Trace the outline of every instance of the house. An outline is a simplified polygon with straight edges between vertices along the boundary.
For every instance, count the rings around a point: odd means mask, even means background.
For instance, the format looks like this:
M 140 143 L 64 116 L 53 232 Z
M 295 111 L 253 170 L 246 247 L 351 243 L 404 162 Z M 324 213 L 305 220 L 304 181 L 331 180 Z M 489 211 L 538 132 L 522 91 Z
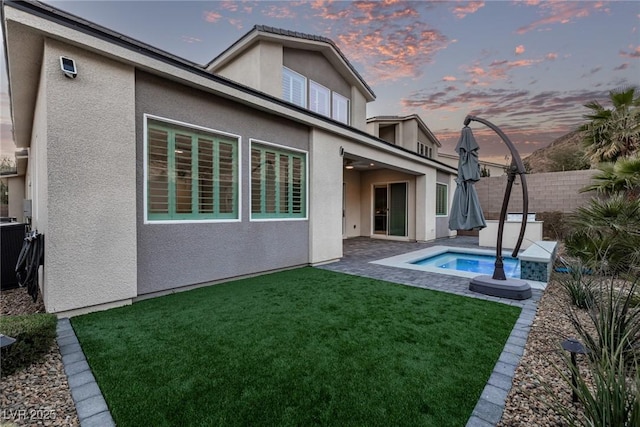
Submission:
M 508 164 L 501 164 L 480 159 L 479 163 L 481 170 L 481 175 L 485 177 L 494 177 L 506 175 L 506 171 Z M 459 160 L 459 156 L 456 154 L 451 154 L 439 152 L 438 155 L 438 160 L 451 166 L 457 167 Z
M 457 169 L 367 133 L 366 104 L 375 99 L 374 93 L 332 41 L 325 38 L 257 26 L 206 66 L 195 64 L 42 3 L 5 1 L 2 9 L 15 141 L 18 147 L 29 150 L 24 176 L 24 197 L 32 202 L 30 225 L 45 235 L 45 261 L 40 280 L 46 310 L 63 316 L 130 304 L 137 300 L 263 272 L 331 262 L 342 258 L 342 238 L 362 236 L 411 241 L 427 241 L 456 234 L 444 228 Z

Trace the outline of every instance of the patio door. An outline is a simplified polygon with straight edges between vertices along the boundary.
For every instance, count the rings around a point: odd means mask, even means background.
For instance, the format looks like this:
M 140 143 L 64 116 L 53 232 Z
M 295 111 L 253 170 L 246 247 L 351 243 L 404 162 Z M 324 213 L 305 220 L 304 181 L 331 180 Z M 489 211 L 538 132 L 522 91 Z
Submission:
M 373 216 L 373 233 L 378 235 L 399 236 L 407 236 L 407 183 L 402 183 L 393 183 L 381 185 L 374 185 Z

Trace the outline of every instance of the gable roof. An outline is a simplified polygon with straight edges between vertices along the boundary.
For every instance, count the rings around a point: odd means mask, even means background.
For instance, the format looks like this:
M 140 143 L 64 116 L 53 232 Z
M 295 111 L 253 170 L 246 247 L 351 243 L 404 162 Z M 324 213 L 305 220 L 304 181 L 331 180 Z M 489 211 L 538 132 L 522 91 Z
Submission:
M 441 147 L 441 144 L 435 135 L 431 131 L 424 122 L 419 115 L 415 114 L 404 116 L 396 116 L 392 115 L 384 116 L 377 116 L 371 117 L 366 120 L 367 123 L 378 122 L 399 122 L 403 121 L 416 120 L 420 129 L 422 129 L 425 134 L 439 147 Z
M 255 43 L 262 40 L 276 41 L 286 47 L 305 50 L 317 51 L 323 54 L 332 65 L 353 85 L 359 88 L 369 102 L 375 100 L 375 93 L 345 56 L 335 43 L 331 39 L 321 36 L 308 34 L 262 25 L 255 25 L 253 28 L 205 66 L 206 70 L 214 72 L 222 67 L 240 55 L 249 47 Z

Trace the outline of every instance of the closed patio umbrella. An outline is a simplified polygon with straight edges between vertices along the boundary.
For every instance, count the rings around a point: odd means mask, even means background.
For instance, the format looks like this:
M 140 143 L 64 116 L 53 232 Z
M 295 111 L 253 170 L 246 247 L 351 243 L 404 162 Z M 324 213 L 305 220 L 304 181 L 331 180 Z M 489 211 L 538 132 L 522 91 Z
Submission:
M 453 199 L 449 220 L 449 229 L 454 230 L 478 230 L 486 227 L 486 223 L 474 184 L 475 182 L 480 180 L 480 169 L 478 159 L 478 145 L 474 137 L 470 127 L 466 126 L 462 129 L 461 136 L 455 149 L 459 156 L 457 184 Z

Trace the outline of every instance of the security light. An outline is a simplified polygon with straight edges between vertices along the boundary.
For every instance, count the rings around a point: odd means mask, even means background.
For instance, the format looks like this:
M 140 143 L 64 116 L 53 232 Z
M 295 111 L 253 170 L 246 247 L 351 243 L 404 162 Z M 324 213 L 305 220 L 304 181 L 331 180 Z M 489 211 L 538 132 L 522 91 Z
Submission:
M 77 70 L 76 65 L 74 60 L 63 56 L 61 56 L 60 59 L 60 63 L 61 69 L 66 77 L 71 78 L 76 78 L 77 74 Z

